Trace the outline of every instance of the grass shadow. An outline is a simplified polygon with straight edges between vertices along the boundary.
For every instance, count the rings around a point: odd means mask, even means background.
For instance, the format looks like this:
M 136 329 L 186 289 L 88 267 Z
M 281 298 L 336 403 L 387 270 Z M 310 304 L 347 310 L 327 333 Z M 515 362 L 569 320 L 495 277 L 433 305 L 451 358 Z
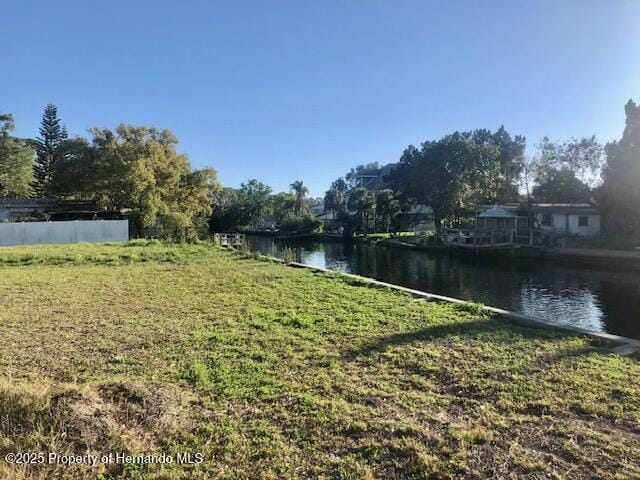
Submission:
M 581 336 L 571 332 L 553 328 L 541 328 L 520 326 L 507 322 L 490 318 L 482 318 L 469 321 L 432 325 L 416 330 L 383 336 L 358 347 L 346 350 L 341 357 L 346 360 L 351 360 L 360 357 L 383 352 L 390 347 L 414 344 L 418 342 L 431 341 L 451 337 L 465 337 L 470 340 L 484 341 L 489 340 L 493 342 L 507 343 L 511 340 L 522 337 L 533 339 L 556 341 Z M 579 355 L 595 350 L 589 345 L 587 346 L 555 355 L 559 359 L 567 356 Z

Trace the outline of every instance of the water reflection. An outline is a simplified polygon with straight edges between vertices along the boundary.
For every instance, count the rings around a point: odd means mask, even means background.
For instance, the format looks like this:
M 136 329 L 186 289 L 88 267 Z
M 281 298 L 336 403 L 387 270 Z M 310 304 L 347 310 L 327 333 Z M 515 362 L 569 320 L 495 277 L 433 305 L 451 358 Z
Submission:
M 280 258 L 285 246 L 292 248 L 298 262 L 379 279 L 392 283 L 430 292 L 471 300 L 547 319 L 552 322 L 640 338 L 640 274 L 566 267 L 538 261 L 520 261 L 513 263 L 505 258 L 461 258 L 439 253 L 423 252 L 356 244 L 299 242 L 285 244 L 268 237 L 250 236 L 248 240 L 252 249 Z

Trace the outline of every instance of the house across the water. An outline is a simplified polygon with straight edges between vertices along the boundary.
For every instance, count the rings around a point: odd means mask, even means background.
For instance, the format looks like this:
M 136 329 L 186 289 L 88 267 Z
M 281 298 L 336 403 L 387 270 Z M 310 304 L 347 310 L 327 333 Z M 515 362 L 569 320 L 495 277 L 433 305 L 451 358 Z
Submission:
M 591 204 L 536 204 L 534 208 L 537 224 L 541 230 L 553 233 L 557 236 L 560 235 L 583 236 L 587 237 L 600 235 L 601 231 L 601 218 L 600 214 L 595 206 Z
M 549 203 L 537 203 L 528 207 L 518 204 L 512 204 L 488 206 L 480 206 L 476 212 L 476 228 L 480 230 L 519 230 L 532 228 L 550 234 L 555 237 L 568 236 L 580 236 L 589 237 L 601 235 L 601 217 L 597 208 L 591 204 Z
M 273 230 L 277 229 L 278 223 L 278 219 L 274 216 L 263 216 L 259 216 L 255 223 L 255 228 L 258 230 Z
M 366 170 L 354 175 L 355 188 L 346 193 L 347 200 L 352 192 L 357 188 L 363 188 L 375 195 L 386 189 L 392 188 L 387 179 L 399 163 L 390 163 L 376 169 Z M 417 226 L 423 227 L 428 225 L 428 230 L 434 230 L 433 219 L 433 212 L 430 206 L 419 204 L 403 209 L 396 217 L 396 222 L 400 228 L 407 229 L 413 229 Z M 371 221 L 375 222 L 375 213 Z

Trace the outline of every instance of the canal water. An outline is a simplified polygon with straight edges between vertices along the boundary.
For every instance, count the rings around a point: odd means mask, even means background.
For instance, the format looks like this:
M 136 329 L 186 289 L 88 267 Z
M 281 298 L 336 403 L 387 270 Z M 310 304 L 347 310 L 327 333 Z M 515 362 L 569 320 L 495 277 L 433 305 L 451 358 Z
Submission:
M 416 251 L 398 248 L 359 244 L 323 243 L 304 241 L 278 241 L 271 237 L 246 236 L 251 250 L 280 258 L 285 247 L 292 248 L 297 262 L 373 278 L 423 291 L 470 300 L 542 318 L 555 323 L 611 333 L 640 339 L 640 273 L 612 271 L 562 265 L 536 260 L 519 260 L 513 263 L 506 258 L 451 257 L 446 253 Z

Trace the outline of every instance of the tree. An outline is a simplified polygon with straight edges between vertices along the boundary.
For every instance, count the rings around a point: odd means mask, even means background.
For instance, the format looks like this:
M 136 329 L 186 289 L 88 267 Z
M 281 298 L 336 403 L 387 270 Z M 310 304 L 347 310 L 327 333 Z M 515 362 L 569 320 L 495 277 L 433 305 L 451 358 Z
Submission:
M 331 211 L 335 219 L 336 213 L 344 212 L 345 208 L 346 193 L 348 189 L 346 181 L 341 177 L 332 183 L 328 191 L 326 191 L 324 199 L 324 205 L 325 209 Z
M 533 189 L 533 196 L 536 202 L 545 202 L 572 203 L 589 202 L 591 199 L 591 189 L 584 183 L 575 176 L 574 172 L 567 167 L 563 167 L 560 169 L 549 167 L 543 167 L 537 178 L 537 184 Z
M 67 143 L 68 153 L 55 167 L 60 176 L 53 181 L 51 190 L 64 196 L 96 199 L 101 206 L 113 209 L 132 209 L 131 218 L 138 229 L 153 227 L 162 219 L 162 235 L 173 238 L 191 236 L 201 232 L 211 211 L 214 193 L 219 189 L 214 169 L 192 170 L 187 156 L 176 152 L 177 139 L 171 131 L 121 124 L 114 130 L 95 128 L 91 130 L 91 143 L 75 138 L 73 144 Z
M 28 196 L 30 193 L 31 183 L 33 180 L 33 164 L 34 150 L 31 142 L 27 140 L 11 137 L 10 134 L 14 127 L 13 119 L 10 114 L 0 115 L 0 196 Z
M 293 194 L 285 192 L 281 192 L 271 197 L 271 209 L 272 213 L 277 219 L 281 221 L 287 218 L 295 215 L 296 205 L 296 198 Z
M 499 153 L 498 159 L 500 166 L 497 181 L 497 189 L 495 197 L 496 201 L 505 203 L 518 201 L 519 197 L 518 187 L 521 174 L 524 167 L 524 152 L 526 145 L 526 138 L 520 135 L 516 135 L 512 138 L 503 125 L 494 133 L 486 129 L 478 129 L 470 133 L 464 134 L 470 138 L 478 145 L 491 145 L 496 147 Z
M 36 150 L 37 158 L 34 168 L 34 181 L 32 185 L 34 196 L 46 196 L 51 194 L 51 185 L 53 181 L 56 163 L 64 156 L 64 150 L 62 146 L 67 137 L 66 127 L 61 126 L 60 121 L 57 115 L 57 108 L 54 104 L 49 104 L 45 107 L 39 131 L 40 135 L 37 139 L 37 145 Z
M 263 183 L 255 179 L 250 179 L 246 183 L 242 183 L 239 189 L 226 188 L 215 194 L 213 198 L 213 208 L 214 212 L 210 222 L 211 230 L 216 231 L 221 231 L 238 228 L 252 224 L 261 216 L 271 213 L 274 207 L 273 200 L 271 196 L 271 188 Z
M 220 232 L 235 229 L 239 222 L 241 216 L 238 190 L 231 188 L 223 188 L 213 194 L 212 209 L 212 213 L 209 224 L 211 232 Z
M 60 198 L 77 199 L 94 199 L 98 177 L 101 171 L 96 170 L 96 166 L 99 162 L 96 157 L 99 153 L 98 149 L 91 145 L 86 138 L 78 137 L 64 141 L 60 148 L 64 148 L 64 155 L 60 156 L 54 167 L 53 179 L 48 189 L 52 195 Z
M 562 143 L 551 141 L 546 135 L 537 146 L 539 153 L 539 168 L 543 170 L 549 170 L 554 169 L 559 171 L 565 169 L 570 171 L 581 182 L 590 186 L 594 186 L 597 182 L 602 165 L 603 149 L 594 134 L 592 137 L 584 137 L 580 139 L 573 138 Z
M 173 238 L 182 238 L 186 236 L 193 239 L 206 236 L 209 230 L 208 221 L 213 211 L 212 204 L 213 197 L 221 188 L 217 181 L 217 172 L 212 167 L 191 171 L 187 171 L 182 175 L 178 186 L 170 197 L 172 204 L 168 212 L 164 214 L 162 225 L 164 237 Z
M 251 223 L 261 216 L 270 213 L 271 203 L 270 195 L 272 191 L 271 187 L 255 179 L 251 179 L 246 183 L 241 184 L 239 191 L 240 213 L 240 225 L 247 225 Z
M 359 220 L 360 231 L 366 234 L 368 229 L 370 214 L 375 210 L 375 196 L 364 188 L 358 187 L 351 192 L 348 198 L 348 202 L 347 203 L 349 210 L 355 212 Z
M 434 224 L 439 232 L 444 221 L 458 220 L 461 215 L 468 214 L 471 207 L 480 203 L 495 201 L 499 190 L 500 180 L 500 151 L 496 146 L 488 143 L 477 143 L 470 135 L 456 132 L 438 141 L 426 141 L 420 150 L 410 145 L 403 153 L 399 165 L 389 176 L 390 184 L 412 203 L 429 205 L 433 212 Z
M 304 184 L 302 180 L 298 180 L 290 184 L 290 188 L 294 194 L 296 198 L 295 211 L 295 215 L 299 217 L 303 216 L 304 210 L 304 198 L 309 192 L 308 188 Z
M 384 222 L 387 233 L 390 229 L 391 224 L 400 211 L 400 204 L 393 190 L 389 189 L 385 189 L 378 193 L 375 200 L 377 216 L 381 218 Z
M 338 195 L 336 191 L 331 188 L 325 192 L 324 201 L 325 210 L 331 211 L 334 215 L 340 204 L 340 199 L 339 201 Z
M 590 137 L 584 137 L 580 139 L 572 138 L 568 141 L 563 143 L 560 150 L 561 162 L 565 164 L 581 182 L 592 186 L 597 183 L 602 164 L 604 150 L 594 134 Z
M 399 161 L 385 178 L 387 184 L 395 193 L 402 209 L 419 204 L 429 205 L 433 211 L 434 223 L 439 231 L 443 222 L 451 221 L 458 222 L 464 216 L 470 216 L 470 207 L 485 202 L 498 202 L 517 201 L 519 197 L 519 184 L 525 162 L 523 154 L 526 143 L 525 137 L 517 135 L 512 137 L 503 126 L 494 133 L 487 129 L 478 129 L 471 132 L 456 132 L 436 141 L 428 141 L 423 143 L 419 149 L 412 145 L 405 149 Z
M 287 234 L 303 234 L 315 232 L 320 230 L 322 226 L 322 221 L 316 219 L 310 215 L 306 215 L 301 217 L 293 216 L 288 216 L 282 219 L 279 229 L 280 232 Z
M 0 114 L 0 138 L 5 138 L 9 136 L 9 132 L 14 131 L 15 126 L 12 114 Z
M 560 157 L 559 148 L 559 144 L 550 140 L 546 135 L 536 146 L 539 153 L 537 162 L 540 167 L 550 167 L 554 168 L 560 166 L 558 162 Z
M 603 171 L 603 183 L 601 191 L 601 202 L 608 214 L 612 229 L 626 235 L 640 233 L 640 106 L 629 100 L 625 106 L 626 124 L 621 139 L 607 144 L 605 148 L 606 154 L 606 161 Z
M 539 157 L 527 157 L 523 157 L 522 165 L 522 169 L 520 173 L 520 186 L 524 188 L 526 197 L 526 202 L 530 203 L 531 199 L 532 189 L 535 181 L 539 163 Z

